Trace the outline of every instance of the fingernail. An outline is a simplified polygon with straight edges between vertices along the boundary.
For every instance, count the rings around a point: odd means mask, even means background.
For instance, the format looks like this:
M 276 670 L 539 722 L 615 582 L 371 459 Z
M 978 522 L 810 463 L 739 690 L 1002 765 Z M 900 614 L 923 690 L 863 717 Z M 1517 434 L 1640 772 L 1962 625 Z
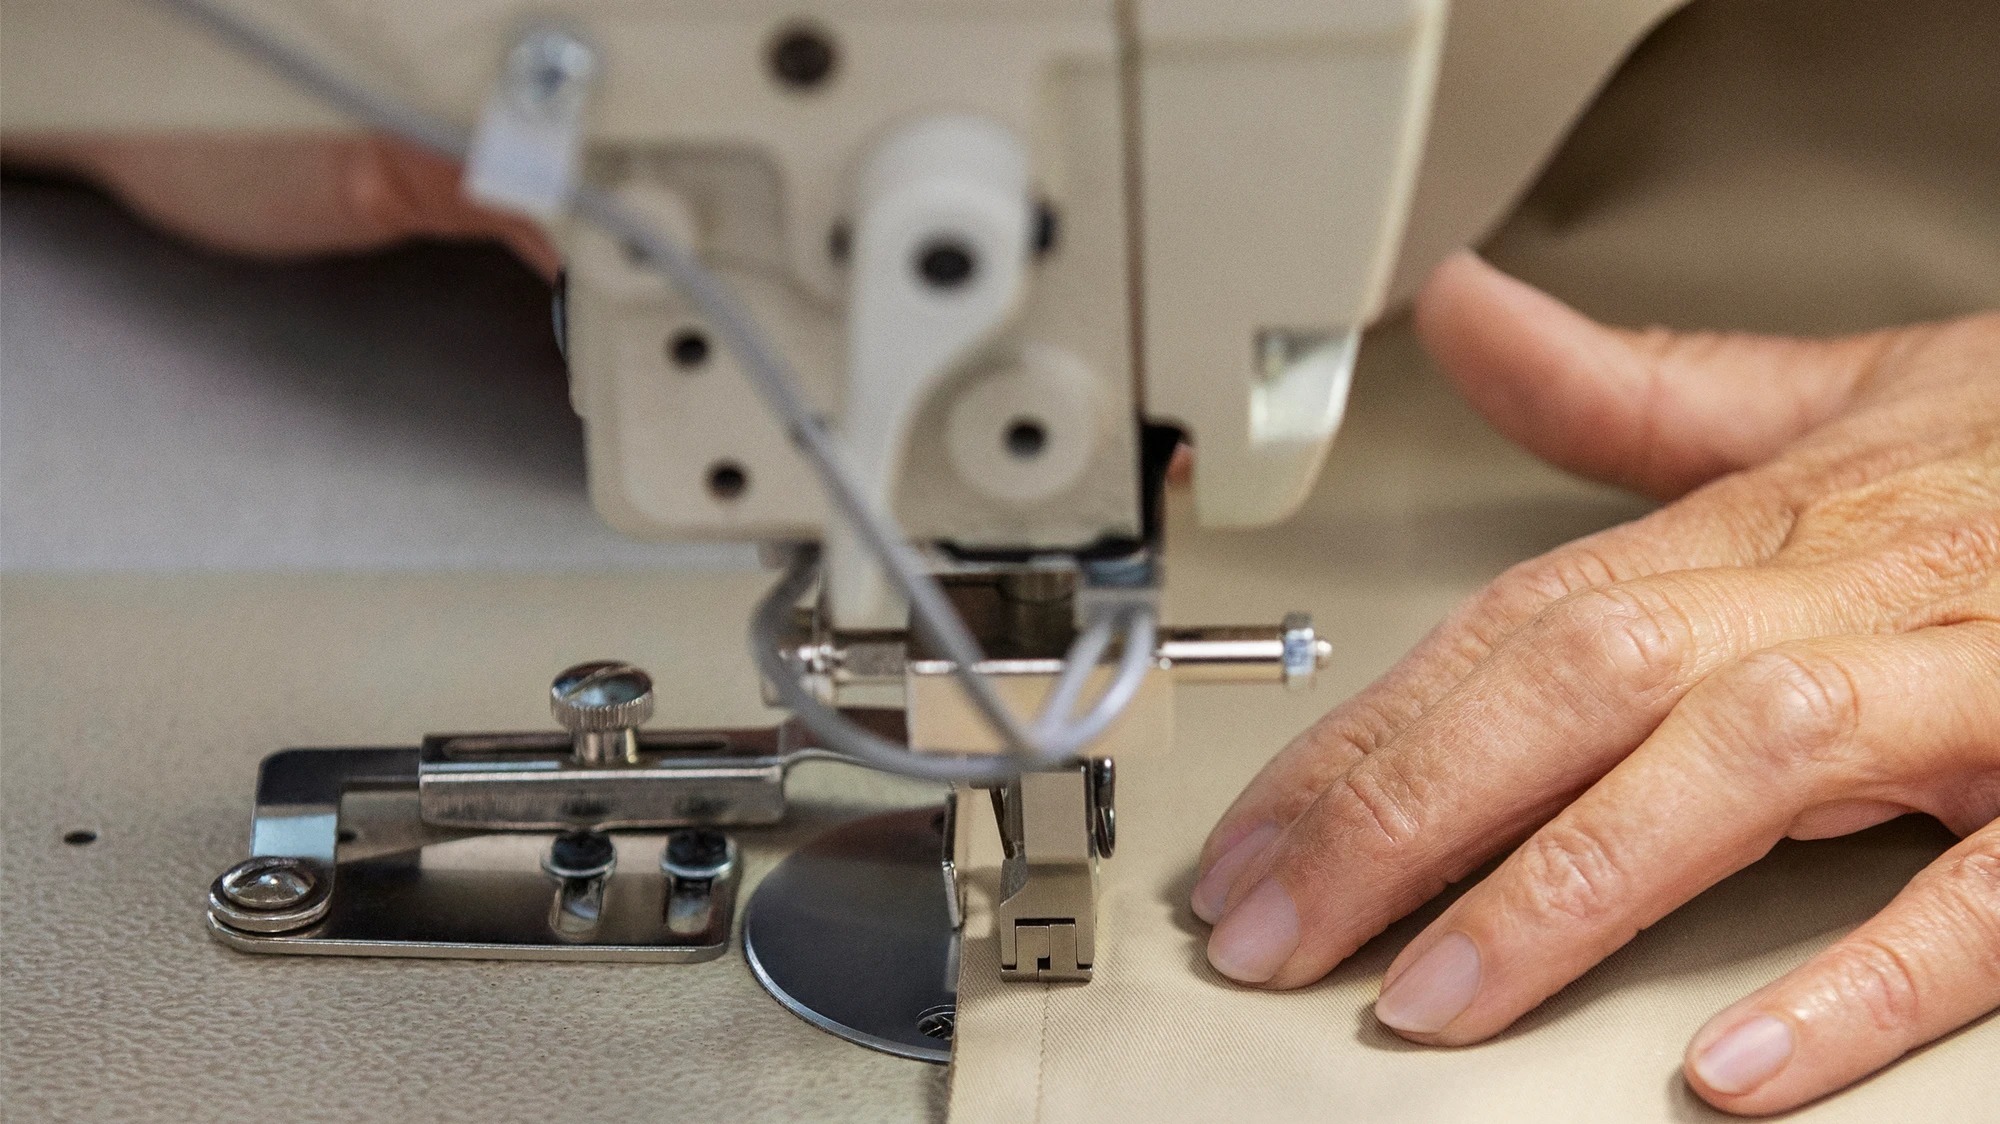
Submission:
M 1214 929 L 1206 951 L 1211 964 L 1222 974 L 1242 983 L 1261 983 L 1270 979 L 1290 958 L 1299 941 L 1298 912 L 1290 896 L 1276 880 L 1267 878 L 1256 886 Z
M 1373 1009 L 1378 1020 L 1395 1030 L 1413 1033 L 1433 1033 L 1445 1027 L 1470 1006 L 1480 987 L 1481 967 L 1478 949 L 1466 935 L 1456 932 L 1447 934 L 1393 981 L 1378 998 Z
M 1793 1052 L 1793 1036 L 1789 1024 L 1774 1016 L 1762 1015 L 1739 1024 L 1707 1046 L 1694 1059 L 1693 1068 L 1704 1084 L 1727 1095 L 1747 1093 L 1767 1081 L 1783 1067 Z
M 1280 834 L 1276 824 L 1264 824 L 1250 832 L 1225 851 L 1199 880 L 1191 893 L 1191 909 L 1203 921 L 1213 924 L 1222 917 L 1228 894 L 1238 874 Z

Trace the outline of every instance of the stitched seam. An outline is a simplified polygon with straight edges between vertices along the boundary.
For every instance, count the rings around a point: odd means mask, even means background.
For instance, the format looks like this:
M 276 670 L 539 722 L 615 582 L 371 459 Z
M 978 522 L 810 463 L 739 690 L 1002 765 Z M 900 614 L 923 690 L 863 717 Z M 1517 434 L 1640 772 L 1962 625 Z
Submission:
M 1044 1082 L 1046 1063 L 1046 1051 L 1048 1035 L 1049 1003 L 1049 993 L 1052 985 L 1045 983 L 1036 985 L 1041 993 L 1041 1012 L 1033 1114 L 1033 1119 L 1038 1124 L 1043 1118 L 1044 1094 Z

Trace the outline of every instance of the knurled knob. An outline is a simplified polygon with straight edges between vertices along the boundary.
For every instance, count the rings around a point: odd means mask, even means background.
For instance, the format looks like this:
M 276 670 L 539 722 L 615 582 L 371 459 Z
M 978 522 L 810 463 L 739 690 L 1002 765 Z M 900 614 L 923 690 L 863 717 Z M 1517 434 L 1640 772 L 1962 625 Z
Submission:
M 558 722 L 572 732 L 610 731 L 638 727 L 650 719 L 654 708 L 652 681 L 646 672 L 636 666 L 618 661 L 593 661 L 570 667 L 555 678 L 551 690 L 551 710 Z
M 574 736 L 574 759 L 587 766 L 638 762 L 637 730 L 653 713 L 654 699 L 651 679 L 641 668 L 618 661 L 596 661 L 573 666 L 556 677 L 551 688 L 551 711 L 558 722 Z

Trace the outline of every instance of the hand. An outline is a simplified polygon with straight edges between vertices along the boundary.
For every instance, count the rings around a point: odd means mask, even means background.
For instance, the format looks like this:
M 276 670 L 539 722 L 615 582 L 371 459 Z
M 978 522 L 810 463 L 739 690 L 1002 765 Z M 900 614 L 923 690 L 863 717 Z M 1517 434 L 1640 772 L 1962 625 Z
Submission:
M 413 238 L 494 239 L 506 244 L 545 277 L 553 278 L 561 259 L 532 221 L 472 204 L 459 192 L 460 166 L 428 151 L 381 137 L 349 136 L 195 134 L 176 136 L 81 136 L 7 141 L 4 155 L 9 163 L 66 172 L 97 182 L 147 219 L 185 238 L 223 250 L 257 256 L 284 257 L 376 250 Z
M 1964 837 L 1872 919 L 1806 964 L 1719 1014 L 1694 1036 L 1683 1071 L 1703 1099 L 1734 1112 L 1777 1112 L 1839 1088 L 2000 1005 L 2000 314 L 1827 341 L 1612 330 L 1464 254 L 1441 267 L 1420 298 L 1416 320 L 1429 348 L 1478 409 L 1503 432 L 1557 465 L 1674 501 L 1654 513 L 1515 567 L 1454 613 L 1395 668 L 1278 753 L 1220 821 L 1205 846 L 1193 909 L 1215 925 L 1207 951 L 1216 969 L 1243 983 L 1286 989 L 1315 981 L 1371 937 L 1503 849 L 1513 852 L 1399 954 L 1374 1009 L 1379 1020 L 1416 1042 L 1456 1045 L 1491 1037 L 1683 902 L 1765 854 L 1779 839 L 1832 837 L 1921 810 Z

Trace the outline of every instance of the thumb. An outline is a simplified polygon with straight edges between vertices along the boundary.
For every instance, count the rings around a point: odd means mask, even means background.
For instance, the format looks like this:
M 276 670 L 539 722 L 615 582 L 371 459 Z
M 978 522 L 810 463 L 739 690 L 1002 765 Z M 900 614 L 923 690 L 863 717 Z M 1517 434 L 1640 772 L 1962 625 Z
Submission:
M 1630 331 L 1606 327 L 1467 252 L 1455 255 L 1436 269 L 1417 298 L 1416 325 L 1426 347 L 1478 412 L 1509 438 L 1559 467 L 1665 499 L 1678 496 L 1718 476 L 1767 461 L 1792 441 L 1836 415 L 1893 341 L 1893 332 L 1826 340 L 1731 334 Z

